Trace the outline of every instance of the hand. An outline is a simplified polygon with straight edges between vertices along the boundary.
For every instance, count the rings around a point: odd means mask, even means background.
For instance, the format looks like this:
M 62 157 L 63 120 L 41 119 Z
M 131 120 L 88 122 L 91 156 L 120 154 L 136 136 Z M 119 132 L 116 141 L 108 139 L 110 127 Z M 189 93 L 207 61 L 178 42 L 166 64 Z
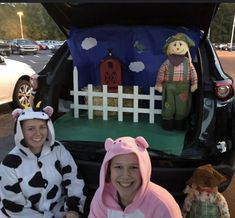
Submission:
M 38 87 L 38 79 L 39 75 L 37 74 L 33 74 L 30 78 L 30 84 L 33 90 L 36 90 Z
M 79 218 L 79 214 L 75 211 L 70 211 L 63 213 L 63 216 L 61 217 L 66 218 Z
M 193 92 L 199 87 L 197 86 L 199 85 L 195 84 L 191 86 L 191 92 Z
M 155 84 L 155 90 L 156 90 L 161 93 L 162 93 L 162 89 L 163 89 L 161 84 L 157 84 L 156 86 Z

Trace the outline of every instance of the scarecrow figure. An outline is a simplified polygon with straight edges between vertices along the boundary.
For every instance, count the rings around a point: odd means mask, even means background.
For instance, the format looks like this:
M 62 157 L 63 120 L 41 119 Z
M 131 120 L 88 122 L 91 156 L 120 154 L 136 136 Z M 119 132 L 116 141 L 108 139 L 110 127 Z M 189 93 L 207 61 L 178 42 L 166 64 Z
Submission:
M 225 177 L 216 170 L 215 170 L 211 164 L 207 164 L 199 167 L 194 172 L 192 177 L 187 181 L 187 185 L 184 191 L 187 195 L 184 201 L 183 209 L 182 210 L 182 214 L 184 218 L 230 218 L 229 209 L 226 201 L 222 194 L 218 192 L 218 186 L 227 180 Z
M 184 33 L 179 33 L 168 38 L 163 48 L 164 53 L 167 55 L 168 59 L 164 61 L 160 68 L 158 73 L 156 82 L 155 89 L 161 93 L 162 93 L 162 126 L 164 129 L 171 130 L 174 128 L 178 130 L 183 130 L 184 126 L 185 120 L 189 113 L 191 108 L 191 92 L 193 92 L 197 89 L 197 85 L 198 81 L 196 70 L 191 62 L 191 57 L 189 52 L 189 48 L 195 46 L 195 42 Z

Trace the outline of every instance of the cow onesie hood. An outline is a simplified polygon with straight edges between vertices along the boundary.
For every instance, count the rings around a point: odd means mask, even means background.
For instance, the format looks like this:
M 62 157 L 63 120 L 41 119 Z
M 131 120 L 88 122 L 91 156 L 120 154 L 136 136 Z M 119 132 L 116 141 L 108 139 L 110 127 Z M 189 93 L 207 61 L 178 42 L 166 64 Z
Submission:
M 34 109 L 30 107 L 23 110 L 19 109 L 13 112 L 13 116 L 18 116 L 16 122 L 14 140 L 15 138 L 15 144 L 18 148 L 18 149 L 27 154 L 27 156 L 31 157 L 35 157 L 35 156 L 30 150 L 25 143 L 23 134 L 21 124 L 22 121 L 32 119 L 36 119 L 47 120 L 48 136 L 46 141 L 41 152 L 41 155 L 48 153 L 51 149 L 50 147 L 54 145 L 55 141 L 55 137 L 54 128 L 51 120 L 48 114 L 44 111 L 37 109 L 39 110 L 34 110 Z M 53 111 L 46 111 L 49 113 L 53 113 Z M 48 110 L 49 107 L 48 107 L 44 110 Z
M 84 182 L 78 174 L 76 165 L 71 155 L 60 142 L 55 140 L 54 128 L 50 118 L 54 109 L 48 106 L 43 109 L 36 108 L 16 109 L 11 114 L 16 118 L 15 133 L 15 146 L 7 155 L 3 160 L 0 166 L 0 217 L 39 218 L 49 218 L 53 217 L 58 218 L 62 217 L 63 212 L 71 210 L 82 212 L 85 199 L 83 194 Z M 47 121 L 48 136 L 39 155 L 31 152 L 24 139 L 21 122 L 32 119 L 38 119 Z
M 148 144 L 144 138 L 140 136 L 136 138 L 128 137 L 123 137 L 113 140 L 110 138 L 106 139 L 105 144 L 106 154 L 103 161 L 100 172 L 100 182 L 98 190 L 96 192 L 91 204 L 89 218 L 122 218 L 120 217 L 131 218 L 178 218 L 182 217 L 179 206 L 169 192 L 160 186 L 155 184 L 150 181 L 151 173 L 151 161 L 147 150 Z M 135 196 L 132 203 L 130 204 L 123 210 L 118 203 L 118 195 L 116 190 L 110 181 L 107 179 L 109 164 L 113 157 L 123 154 L 129 154 L 132 153 L 136 154 L 138 159 L 140 172 L 142 179 L 141 186 Z

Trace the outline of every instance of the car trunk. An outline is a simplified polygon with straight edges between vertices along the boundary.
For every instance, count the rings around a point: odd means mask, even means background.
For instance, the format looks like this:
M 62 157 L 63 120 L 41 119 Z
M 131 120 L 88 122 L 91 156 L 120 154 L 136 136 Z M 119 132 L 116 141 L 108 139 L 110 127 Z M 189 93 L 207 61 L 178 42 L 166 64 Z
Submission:
M 152 61 L 149 68 L 154 68 L 150 74 L 133 76 L 127 76 L 122 80 L 129 81 L 133 79 L 134 83 L 126 82 L 126 86 L 139 85 L 143 95 L 148 93 L 148 88 L 155 85 L 155 73 L 165 58 L 162 52 L 162 48 L 169 33 L 185 32 L 193 38 L 196 43 L 196 47 L 191 51 L 196 60 L 195 64 L 200 78 L 201 71 L 197 53 L 200 45 L 206 37 L 210 23 L 218 7 L 218 4 L 212 3 L 179 3 L 175 4 L 148 2 L 119 1 L 101 2 L 103 1 L 82 1 L 75 4 L 63 3 L 54 4 L 48 3 L 43 3 L 43 5 L 68 38 L 68 45 L 73 59 L 73 63 L 79 72 L 78 89 L 82 89 L 90 83 L 96 86 L 99 82 L 99 67 L 100 61 L 108 55 L 108 48 L 112 49 L 115 55 L 119 57 L 122 64 L 126 58 L 120 51 L 120 44 L 125 40 L 129 42 L 127 38 L 137 38 L 133 43 L 139 42 L 139 35 L 143 35 L 150 45 L 146 49 L 154 55 L 145 57 Z M 73 119 L 75 115 L 71 112 L 56 121 L 55 125 L 58 139 L 65 141 L 92 142 L 102 143 L 107 136 L 115 138 L 119 136 L 128 134 L 133 136 L 138 135 L 144 135 L 150 144 L 152 149 L 166 154 L 179 156 L 182 152 L 185 142 L 186 131 L 174 131 L 170 132 L 162 129 L 160 125 L 160 116 L 155 116 L 155 122 L 150 124 L 146 115 L 141 115 L 135 123 L 130 116 L 125 116 L 123 122 L 119 122 L 115 117 L 108 118 L 108 122 L 100 117 L 94 116 L 94 119 L 84 119 L 84 113 L 78 118 Z M 100 53 L 95 52 L 95 57 L 86 53 L 82 53 L 78 47 L 82 45 L 84 38 L 89 38 L 89 36 L 93 36 L 102 38 L 104 46 L 100 49 Z M 200 96 L 196 93 L 194 102 L 200 102 Z M 73 77 L 73 86 L 69 90 L 73 90 L 76 82 Z M 128 42 L 123 46 L 125 54 Z M 191 114 L 199 114 L 199 108 Z M 122 68 L 126 69 L 128 66 L 123 63 Z M 131 54 L 132 52 L 130 48 L 126 53 Z M 141 50 L 141 43 L 136 47 Z M 194 120 L 199 117 L 191 116 Z M 141 88 L 141 81 L 145 84 Z M 129 73 L 124 70 L 125 76 Z M 104 33 L 99 33 L 101 28 Z M 136 60 L 138 60 L 139 56 L 135 56 Z M 143 105 L 147 104 L 143 100 Z M 146 29 L 143 31 L 138 29 Z M 88 67 L 91 72 L 89 74 Z

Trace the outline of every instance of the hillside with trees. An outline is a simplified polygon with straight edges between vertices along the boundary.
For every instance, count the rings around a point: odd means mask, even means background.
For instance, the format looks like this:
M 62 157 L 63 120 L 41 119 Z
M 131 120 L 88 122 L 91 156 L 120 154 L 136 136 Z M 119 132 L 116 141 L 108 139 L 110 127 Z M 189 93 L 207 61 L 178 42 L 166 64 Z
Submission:
M 25 14 L 22 17 L 23 30 L 25 38 L 29 38 L 34 40 L 47 39 L 52 39 L 63 40 L 65 39 L 63 35 L 53 20 L 49 16 L 45 10 L 40 3 L 1 3 L 0 6 L 0 38 L 5 39 L 21 38 L 20 28 L 19 17 L 16 12 L 21 11 Z M 233 19 L 235 11 L 235 3 L 222 3 L 211 25 L 210 32 L 210 40 L 215 43 L 225 43 L 230 42 L 231 36 L 232 27 Z
M 226 43 L 230 42 L 232 30 L 233 21 L 234 17 L 235 9 L 235 3 L 225 3 L 221 4 L 216 15 L 211 24 L 210 33 L 210 40 L 214 43 Z
M 35 40 L 46 39 L 50 39 L 63 40 L 65 39 L 63 35 L 56 24 L 50 17 L 40 3 L 19 3 L 17 4 L 10 3 L 6 4 L 0 4 L 0 39 L 6 39 L 21 38 L 20 25 L 19 17 L 17 14 L 18 11 L 22 11 L 24 15 L 22 17 L 22 23 L 24 35 L 24 38 L 29 38 Z

